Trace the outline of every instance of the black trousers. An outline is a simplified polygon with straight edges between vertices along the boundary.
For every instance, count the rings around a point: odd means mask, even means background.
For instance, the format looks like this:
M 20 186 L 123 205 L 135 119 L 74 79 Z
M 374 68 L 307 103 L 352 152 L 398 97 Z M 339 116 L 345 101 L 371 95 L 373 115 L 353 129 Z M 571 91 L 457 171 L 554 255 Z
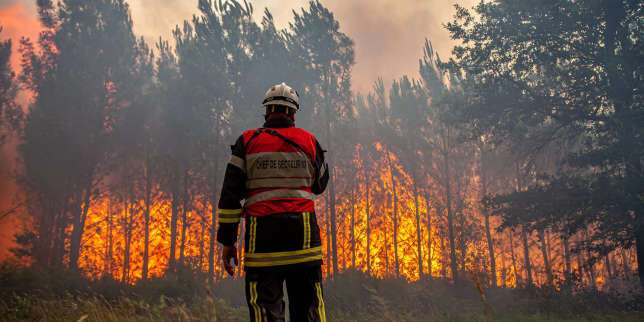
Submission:
M 285 307 L 283 287 L 285 281 L 288 296 L 290 321 L 295 322 L 325 322 L 326 318 L 321 281 L 321 267 L 317 265 L 294 265 L 288 266 L 247 270 L 245 280 L 245 290 L 251 322 L 262 322 L 285 321 Z

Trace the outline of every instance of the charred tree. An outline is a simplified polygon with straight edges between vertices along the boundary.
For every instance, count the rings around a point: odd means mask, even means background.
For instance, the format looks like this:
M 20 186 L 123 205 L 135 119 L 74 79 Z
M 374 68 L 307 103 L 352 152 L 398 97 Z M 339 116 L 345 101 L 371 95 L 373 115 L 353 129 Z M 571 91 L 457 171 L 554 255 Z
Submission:
M 432 280 L 432 226 L 432 222 L 430 207 L 430 196 L 429 191 L 425 192 L 426 209 L 427 231 L 427 245 L 428 253 L 427 257 L 428 279 Z
M 546 273 L 547 279 L 547 284 L 550 288 L 554 286 L 554 279 L 552 269 L 548 252 L 548 246 L 543 227 L 539 229 L 537 229 L 538 235 L 540 242 L 540 249 L 542 253 L 542 257 L 544 262 L 544 268 Z

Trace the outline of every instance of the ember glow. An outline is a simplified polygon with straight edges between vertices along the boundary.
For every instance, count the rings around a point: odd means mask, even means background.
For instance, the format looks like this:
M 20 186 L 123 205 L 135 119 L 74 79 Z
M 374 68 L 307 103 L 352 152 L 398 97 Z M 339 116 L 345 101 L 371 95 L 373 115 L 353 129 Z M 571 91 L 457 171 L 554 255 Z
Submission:
M 352 169 L 336 169 L 337 173 L 348 174 L 347 191 L 343 191 L 336 203 L 338 219 L 338 260 L 340 272 L 351 269 L 361 270 L 379 278 L 401 277 L 411 281 L 419 280 L 414 196 L 411 177 L 390 150 L 389 154 L 396 176 L 397 229 L 394 231 L 394 197 L 392 179 L 385 145 L 375 142 L 377 156 L 367 169 L 361 158 L 363 147 L 356 144 Z M 144 200 L 128 201 L 111 196 L 93 200 L 88 215 L 81 253 L 80 266 L 89 277 L 98 278 L 107 275 L 130 284 L 138 281 L 142 275 L 144 240 Z M 419 205 L 423 270 L 423 277 L 449 278 L 449 256 L 445 210 L 441 209 L 440 191 L 436 190 L 420 192 Z M 177 261 L 183 250 L 184 264 L 207 273 L 211 205 L 196 199 L 187 208 L 184 243 L 181 239 L 184 223 L 181 214 L 177 225 L 178 232 Z M 171 202 L 158 195 L 152 205 L 151 212 L 149 255 L 149 277 L 162 276 L 169 267 Z M 510 230 L 494 234 L 497 275 L 497 284 L 512 287 L 526 280 L 525 265 L 519 232 L 514 232 L 512 240 Z M 485 275 L 489 268 L 489 262 L 482 224 L 483 218 L 479 210 L 469 207 L 463 211 L 466 223 L 457 218 L 457 232 L 464 223 L 467 229 L 473 229 L 480 238 L 465 240 L 466 252 L 458 254 L 459 261 L 464 260 L 465 270 L 473 274 L 467 278 L 492 278 Z M 603 286 L 606 262 L 598 262 L 590 269 L 584 266 L 586 255 L 582 253 L 573 258 L 571 269 L 587 283 L 594 283 L 599 287 Z M 323 271 L 328 278 L 332 274 L 329 261 L 329 221 L 326 202 L 327 198 L 325 193 L 317 199 L 317 216 L 322 235 L 324 258 Z M 545 232 L 548 254 L 556 280 L 563 281 L 565 269 L 563 247 L 560 236 Z M 548 282 L 539 238 L 536 233 L 530 236 L 529 247 L 534 283 L 541 285 Z M 612 257 L 614 270 L 623 265 L 633 267 L 635 260 L 631 252 L 619 249 Z M 479 196 L 476 190 L 467 192 L 465 204 L 475 204 Z M 217 279 L 227 278 L 220 263 L 215 261 L 215 275 Z M 355 231 L 355 268 L 353 256 L 351 229 Z M 428 217 L 431 221 L 431 243 L 428 232 Z M 572 236 L 571 241 L 582 240 L 582 236 Z M 396 270 L 396 251 L 398 255 L 398 270 Z M 498 225 L 493 217 L 493 229 Z M 431 244 L 431 263 L 428 258 Z M 352 229 L 352 215 L 355 223 Z

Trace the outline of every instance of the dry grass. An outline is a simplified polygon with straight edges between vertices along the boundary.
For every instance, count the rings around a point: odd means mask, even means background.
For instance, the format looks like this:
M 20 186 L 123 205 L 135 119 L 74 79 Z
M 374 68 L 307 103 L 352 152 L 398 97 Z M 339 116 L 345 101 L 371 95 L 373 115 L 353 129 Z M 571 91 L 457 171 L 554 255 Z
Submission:
M 454 285 L 448 281 L 438 280 L 413 283 L 393 279 L 377 280 L 358 272 L 347 272 L 325 284 L 327 312 L 330 321 L 435 321 L 439 322 L 464 321 L 484 322 L 493 321 L 575 322 L 606 321 L 644 321 L 643 302 L 639 291 L 606 294 L 581 290 L 573 294 L 536 289 L 529 290 L 511 289 L 489 289 L 476 282 Z M 65 273 L 58 272 L 51 275 L 30 272 L 0 271 L 0 321 L 248 321 L 241 280 L 228 280 L 218 283 L 211 292 L 200 277 L 188 272 L 183 275 L 173 276 L 130 287 L 107 281 L 93 282 L 78 280 Z

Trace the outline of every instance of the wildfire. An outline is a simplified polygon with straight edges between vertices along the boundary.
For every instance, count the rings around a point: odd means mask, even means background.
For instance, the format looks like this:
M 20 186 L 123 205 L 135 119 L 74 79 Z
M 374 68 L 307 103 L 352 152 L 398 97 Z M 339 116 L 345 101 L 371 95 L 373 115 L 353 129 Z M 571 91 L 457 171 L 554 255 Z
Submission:
M 396 155 L 377 142 L 370 156 L 366 154 L 366 147 L 356 145 L 351 169 L 336 169 L 336 179 L 340 189 L 336 200 L 337 230 L 337 257 L 339 271 L 355 268 L 378 278 L 399 277 L 415 282 L 423 276 L 451 278 L 450 271 L 446 213 L 443 200 L 437 184 L 430 182 L 426 185 L 437 191 L 418 188 L 418 225 L 416 221 L 416 203 L 412 176 Z M 97 278 L 107 275 L 130 284 L 142 278 L 144 246 L 144 201 L 106 196 L 93 202 L 89 212 L 82 244 L 80 266 L 89 277 Z M 475 205 L 480 199 L 478 191 L 463 191 L 463 208 L 456 211 L 457 259 L 459 268 L 486 279 L 495 278 L 497 285 L 513 287 L 526 281 L 524 250 L 518 233 L 496 232 L 497 221 L 491 217 L 496 263 L 496 277 L 485 277 L 486 272 L 490 272 L 490 264 L 481 213 Z M 210 237 L 211 205 L 193 198 L 184 216 L 180 215 L 177 225 L 177 260 L 194 269 L 207 272 Z M 162 276 L 169 264 L 171 202 L 158 195 L 151 206 L 149 233 L 149 277 Z M 548 283 L 542 243 L 546 246 L 546 255 L 556 278 L 562 279 L 565 271 L 561 238 L 547 232 L 542 242 L 536 233 L 528 236 L 529 263 L 535 285 Z M 323 270 L 326 277 L 334 274 L 329 258 L 330 246 L 330 220 L 326 200 L 324 196 L 317 200 L 317 212 L 325 258 Z M 587 268 L 585 254 L 578 254 L 572 261 L 570 269 L 579 274 L 583 280 L 601 287 L 606 281 L 599 273 L 607 269 L 605 262 Z M 220 264 L 218 247 L 215 253 L 214 277 L 218 279 L 226 277 Z M 627 255 L 615 259 L 614 265 L 633 265 L 632 257 Z M 417 245 L 421 246 L 422 275 L 419 270 Z M 420 228 L 420 244 L 416 228 Z

